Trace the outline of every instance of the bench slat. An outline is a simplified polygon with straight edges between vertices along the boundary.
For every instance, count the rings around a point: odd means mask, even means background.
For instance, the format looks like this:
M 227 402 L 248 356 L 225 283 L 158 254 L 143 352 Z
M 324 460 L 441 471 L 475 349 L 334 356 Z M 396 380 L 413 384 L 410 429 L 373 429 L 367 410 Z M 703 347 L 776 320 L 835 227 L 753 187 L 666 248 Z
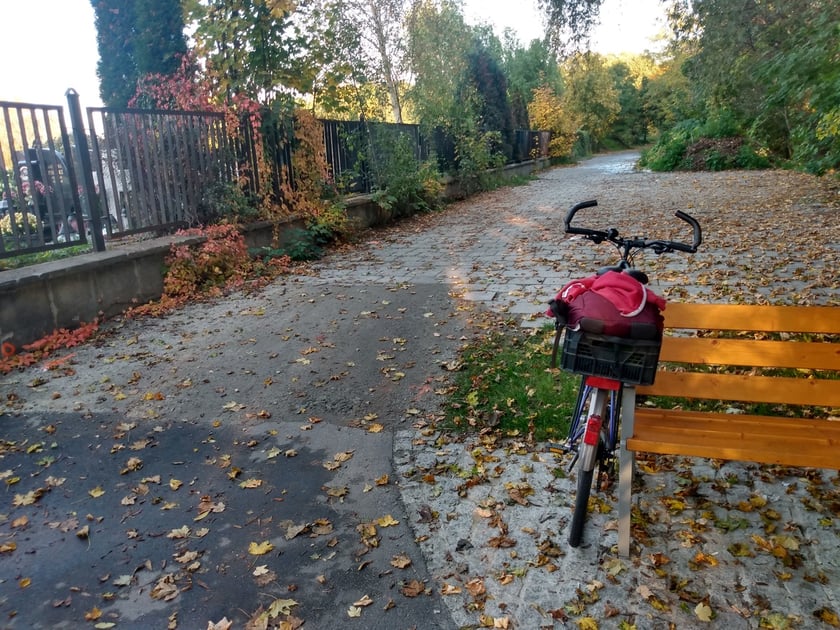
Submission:
M 834 380 L 704 373 L 657 371 L 654 385 L 637 387 L 637 394 L 650 395 L 768 403 L 840 407 L 840 381 Z
M 840 468 L 840 424 L 821 420 L 778 418 L 661 410 L 640 408 L 636 411 L 633 436 L 627 439 L 627 449 L 657 453 L 751 461 L 797 466 L 828 468 Z
M 803 307 L 793 306 L 738 305 L 728 304 L 697 304 L 669 302 L 664 312 L 665 327 L 676 328 L 728 330 L 750 330 L 768 332 L 803 332 L 835 334 L 840 333 L 840 307 L 807 306 L 807 315 L 803 315 Z
M 840 344 L 784 341 L 770 341 L 743 339 L 736 339 L 669 337 L 664 337 L 659 360 L 667 362 L 698 363 L 713 365 L 726 365 L 772 367 L 803 368 L 826 370 L 840 370 Z

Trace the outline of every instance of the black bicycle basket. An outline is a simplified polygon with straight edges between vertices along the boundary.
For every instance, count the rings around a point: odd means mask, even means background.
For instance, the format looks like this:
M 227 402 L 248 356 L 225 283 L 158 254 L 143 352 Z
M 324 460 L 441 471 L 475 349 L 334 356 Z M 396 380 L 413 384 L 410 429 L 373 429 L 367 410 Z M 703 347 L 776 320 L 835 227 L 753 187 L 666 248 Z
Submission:
M 628 384 L 649 385 L 654 382 L 662 340 L 644 340 L 595 334 L 579 330 L 575 331 L 566 329 L 561 361 L 562 369 L 578 374 L 605 377 Z

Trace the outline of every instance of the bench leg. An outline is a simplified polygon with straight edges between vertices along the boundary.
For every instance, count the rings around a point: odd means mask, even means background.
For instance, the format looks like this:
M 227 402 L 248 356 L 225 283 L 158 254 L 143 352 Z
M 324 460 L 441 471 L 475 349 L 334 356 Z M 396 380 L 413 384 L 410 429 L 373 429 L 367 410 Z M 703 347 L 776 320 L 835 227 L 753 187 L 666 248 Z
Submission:
M 618 551 L 620 556 L 629 557 L 630 553 L 630 546 L 632 490 L 635 457 L 633 452 L 627 450 L 626 441 L 633 433 L 635 402 L 635 388 L 631 386 L 624 386 L 622 396 L 621 425 L 619 440 L 619 456 L 618 539 Z

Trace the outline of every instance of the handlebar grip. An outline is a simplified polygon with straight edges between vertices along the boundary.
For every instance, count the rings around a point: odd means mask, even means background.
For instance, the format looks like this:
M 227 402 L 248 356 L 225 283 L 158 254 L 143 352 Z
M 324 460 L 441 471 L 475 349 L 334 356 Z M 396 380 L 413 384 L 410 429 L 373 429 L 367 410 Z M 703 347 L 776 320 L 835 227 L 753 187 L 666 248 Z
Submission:
M 591 200 L 580 202 L 572 206 L 568 212 L 564 220 L 564 228 L 566 233 L 575 234 L 589 234 L 593 231 L 580 228 L 571 227 L 571 223 L 575 215 L 579 210 L 597 206 L 597 200 Z
M 676 217 L 690 224 L 693 230 L 693 242 L 691 247 L 685 246 L 687 248 L 674 248 L 692 253 L 696 252 L 697 248 L 702 244 L 702 230 L 697 220 L 683 211 L 678 210 L 675 214 Z

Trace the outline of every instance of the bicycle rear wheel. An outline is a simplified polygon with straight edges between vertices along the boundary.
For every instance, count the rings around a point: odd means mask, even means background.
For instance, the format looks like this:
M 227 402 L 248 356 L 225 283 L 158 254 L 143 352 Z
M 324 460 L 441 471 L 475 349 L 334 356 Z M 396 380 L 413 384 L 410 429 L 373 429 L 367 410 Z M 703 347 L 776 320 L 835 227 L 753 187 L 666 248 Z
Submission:
M 577 487 L 574 510 L 568 539 L 570 546 L 575 547 L 580 545 L 588 510 L 588 502 L 591 491 L 596 464 L 605 451 L 602 435 L 602 424 L 610 422 L 606 414 L 609 391 L 604 389 L 592 388 L 587 396 L 581 401 L 576 413 L 583 414 L 587 413 L 585 423 L 586 429 L 578 447 L 578 458 Z

